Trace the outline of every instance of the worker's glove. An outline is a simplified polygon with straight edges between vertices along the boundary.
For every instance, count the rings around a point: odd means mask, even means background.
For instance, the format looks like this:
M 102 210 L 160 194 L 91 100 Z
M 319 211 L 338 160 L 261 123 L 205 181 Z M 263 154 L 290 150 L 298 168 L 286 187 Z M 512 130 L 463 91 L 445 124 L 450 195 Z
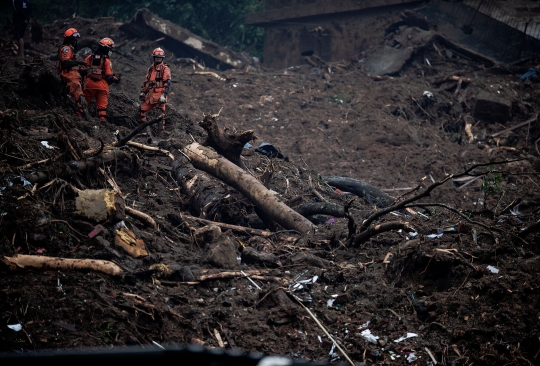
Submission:
M 139 100 L 142 102 L 144 102 L 146 98 L 146 94 L 143 92 L 141 92 L 139 96 Z
M 159 103 L 161 104 L 166 103 L 166 99 L 165 95 L 161 95 L 159 99 Z

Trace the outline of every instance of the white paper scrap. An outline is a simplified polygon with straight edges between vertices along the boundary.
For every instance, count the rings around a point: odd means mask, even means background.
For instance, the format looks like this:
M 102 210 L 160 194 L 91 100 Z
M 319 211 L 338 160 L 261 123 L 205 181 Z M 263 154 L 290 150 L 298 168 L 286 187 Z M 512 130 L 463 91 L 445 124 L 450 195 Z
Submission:
M 415 353 L 410 353 L 407 357 L 408 364 L 409 363 L 411 363 L 417 360 L 418 359 Z
M 18 332 L 22 330 L 22 325 L 20 324 L 15 324 L 11 325 L 8 325 L 8 329 L 9 328 L 15 331 L 16 332 Z
M 493 266 L 489 265 L 488 267 L 487 265 L 487 269 L 491 272 L 495 274 L 499 273 L 499 269 Z
M 367 341 L 376 344 L 378 339 L 379 339 L 379 336 L 374 336 L 369 329 L 367 329 L 363 331 L 359 334 Z
M 402 342 L 404 340 L 409 338 L 418 337 L 418 334 L 414 333 L 407 333 L 406 335 L 399 338 L 393 341 L 396 343 Z
M 335 300 L 336 299 L 331 299 L 327 300 L 327 307 L 332 307 Z

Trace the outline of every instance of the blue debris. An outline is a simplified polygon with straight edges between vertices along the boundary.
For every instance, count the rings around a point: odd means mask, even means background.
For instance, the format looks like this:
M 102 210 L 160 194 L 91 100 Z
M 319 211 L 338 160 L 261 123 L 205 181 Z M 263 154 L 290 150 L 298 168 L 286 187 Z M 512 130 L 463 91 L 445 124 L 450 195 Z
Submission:
M 271 158 L 275 158 L 276 157 L 280 159 L 285 159 L 285 157 L 276 147 L 269 143 L 263 142 L 255 151 L 259 153 L 263 154 Z
M 523 82 L 528 79 L 532 79 L 537 77 L 538 75 L 539 70 L 538 70 L 534 68 L 529 68 L 529 70 L 524 74 L 520 77 L 520 81 Z
M 244 149 L 249 149 L 253 147 L 254 146 L 249 143 L 247 143 L 244 145 Z

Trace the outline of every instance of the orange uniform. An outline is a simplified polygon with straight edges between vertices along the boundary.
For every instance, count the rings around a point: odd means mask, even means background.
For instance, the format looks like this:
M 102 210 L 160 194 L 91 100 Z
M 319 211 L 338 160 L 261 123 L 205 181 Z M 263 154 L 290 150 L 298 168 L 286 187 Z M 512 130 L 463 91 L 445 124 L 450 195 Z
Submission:
M 76 103 L 76 112 L 80 117 L 83 113 L 83 108 L 80 99 L 83 94 L 81 83 L 81 76 L 78 70 L 78 67 L 76 63 L 76 55 L 73 46 L 69 45 L 62 45 L 59 50 L 58 54 L 57 69 L 60 74 L 61 78 L 67 85 L 71 94 L 74 98 Z M 67 68 L 63 66 L 64 61 L 72 61 Z
M 162 62 L 157 64 L 153 64 L 148 69 L 144 85 L 143 86 L 141 95 L 144 95 L 144 102 L 141 103 L 139 112 L 141 124 L 142 123 L 146 122 L 146 113 L 155 108 L 161 108 L 163 117 L 165 114 L 167 98 L 167 94 L 171 79 L 171 72 L 169 67 Z
M 114 76 L 110 59 L 105 55 L 92 54 L 86 57 L 85 62 L 91 66 L 88 70 L 87 77 L 84 88 L 84 97 L 88 105 L 95 97 L 96 101 L 96 107 L 99 120 L 106 120 L 107 115 L 106 110 L 108 105 L 109 87 L 109 82 Z

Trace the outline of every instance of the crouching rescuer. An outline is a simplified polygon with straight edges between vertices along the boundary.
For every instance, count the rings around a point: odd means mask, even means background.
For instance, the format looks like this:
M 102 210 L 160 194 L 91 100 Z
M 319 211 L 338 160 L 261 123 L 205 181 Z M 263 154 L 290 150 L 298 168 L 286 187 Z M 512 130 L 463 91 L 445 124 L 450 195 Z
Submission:
M 86 69 L 79 67 L 82 65 L 87 65 L 83 62 L 76 61 L 76 57 L 75 50 L 77 46 L 77 42 L 80 37 L 80 35 L 75 28 L 70 28 L 64 32 L 64 39 L 58 53 L 57 64 L 56 66 L 62 80 L 67 86 L 76 103 L 76 114 L 82 117 L 85 113 L 85 109 L 82 86 L 81 84 L 82 78 L 81 73 L 85 73 Z
M 118 76 L 114 75 L 110 58 L 114 44 L 113 40 L 109 38 L 103 38 L 100 42 L 96 52 L 86 57 L 85 61 L 89 66 L 87 72 L 87 76 L 84 88 L 84 97 L 88 105 L 95 97 L 96 103 L 96 108 L 99 120 L 106 121 L 109 92 L 109 85 L 112 83 L 117 83 L 121 80 Z
M 170 69 L 163 61 L 165 57 L 165 53 L 162 48 L 157 48 L 152 51 L 153 63 L 148 69 L 145 81 L 140 94 L 139 99 L 141 102 L 139 113 L 140 121 L 142 123 L 146 122 L 146 113 L 151 110 L 157 108 L 161 108 L 163 121 L 162 128 L 164 129 L 165 122 L 164 118 L 171 80 L 171 73 Z

